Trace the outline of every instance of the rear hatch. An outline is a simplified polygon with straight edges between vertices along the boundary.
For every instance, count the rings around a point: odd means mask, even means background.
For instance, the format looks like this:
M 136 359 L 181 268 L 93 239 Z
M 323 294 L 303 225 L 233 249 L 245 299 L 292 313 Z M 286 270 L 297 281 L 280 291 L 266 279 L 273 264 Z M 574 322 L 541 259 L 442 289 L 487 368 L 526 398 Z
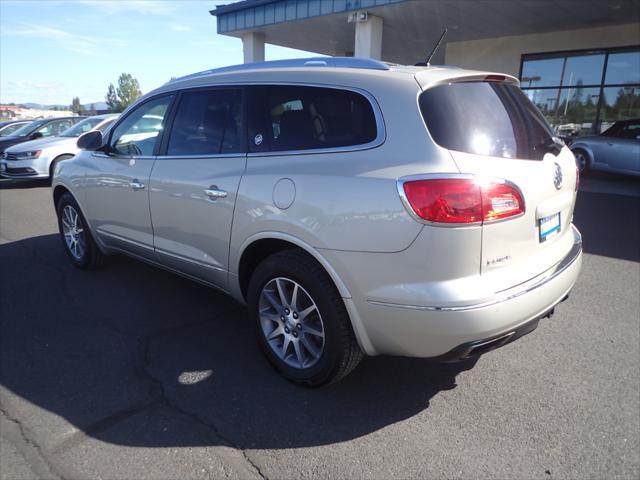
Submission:
M 474 175 L 479 179 L 498 179 L 520 191 L 524 204 L 524 211 L 502 219 L 484 222 L 482 228 L 481 263 L 480 272 L 497 292 L 527 281 L 561 261 L 571 250 L 573 243 L 571 224 L 576 195 L 577 172 L 573 155 L 554 134 L 544 118 L 518 87 L 510 77 L 490 75 L 480 79 L 474 77 L 431 86 L 422 93 L 419 101 L 422 114 L 430 134 L 436 143 L 449 151 L 461 173 Z

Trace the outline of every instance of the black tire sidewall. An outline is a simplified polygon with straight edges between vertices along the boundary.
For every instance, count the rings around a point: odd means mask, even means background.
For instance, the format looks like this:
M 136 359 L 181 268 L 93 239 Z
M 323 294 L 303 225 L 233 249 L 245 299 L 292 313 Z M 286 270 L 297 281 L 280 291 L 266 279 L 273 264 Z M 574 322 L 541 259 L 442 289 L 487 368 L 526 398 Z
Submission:
M 256 328 L 258 343 L 269 360 L 284 376 L 297 383 L 309 385 L 320 385 L 330 379 L 339 368 L 341 355 L 345 347 L 341 330 L 342 315 L 336 307 L 336 301 L 343 302 L 334 286 L 331 290 L 326 288 L 326 274 L 320 267 L 310 268 L 306 265 L 296 265 L 293 254 L 290 261 L 281 254 L 277 258 L 273 256 L 266 259 L 256 270 L 252 276 L 248 291 L 248 304 L 251 316 Z M 266 339 L 262 330 L 258 313 L 260 294 L 265 285 L 277 277 L 283 277 L 293 280 L 303 287 L 312 298 L 318 308 L 323 322 L 325 337 L 324 349 L 319 361 L 311 367 L 304 369 L 296 369 L 286 364 L 273 352 Z
M 584 174 L 588 172 L 590 167 L 590 160 L 589 156 L 585 150 L 578 148 L 574 151 L 573 150 L 574 155 L 581 155 L 584 159 L 584 166 L 582 169 L 580 163 L 576 157 L 576 161 L 578 168 L 580 174 Z
M 60 236 L 64 249 L 72 263 L 78 268 L 85 269 L 89 266 L 95 245 L 93 243 L 87 224 L 80 208 L 75 199 L 69 193 L 65 193 L 60 199 L 57 205 L 57 209 L 58 223 Z M 85 250 L 81 259 L 76 259 L 70 251 L 66 243 L 64 236 L 62 222 L 62 213 L 65 206 L 71 205 L 77 212 L 82 225 L 83 230 L 85 234 Z

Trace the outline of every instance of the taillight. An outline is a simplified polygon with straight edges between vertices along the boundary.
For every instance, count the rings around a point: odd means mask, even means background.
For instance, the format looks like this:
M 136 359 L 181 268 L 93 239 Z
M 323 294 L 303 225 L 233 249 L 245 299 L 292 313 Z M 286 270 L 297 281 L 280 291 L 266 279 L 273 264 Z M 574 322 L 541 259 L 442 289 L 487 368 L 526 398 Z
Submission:
M 405 181 L 402 185 L 404 196 L 412 211 L 419 217 L 430 222 L 462 224 L 489 222 L 520 215 L 525 211 L 524 199 L 517 188 L 511 184 L 493 180 L 482 181 L 471 178 L 438 178 Z

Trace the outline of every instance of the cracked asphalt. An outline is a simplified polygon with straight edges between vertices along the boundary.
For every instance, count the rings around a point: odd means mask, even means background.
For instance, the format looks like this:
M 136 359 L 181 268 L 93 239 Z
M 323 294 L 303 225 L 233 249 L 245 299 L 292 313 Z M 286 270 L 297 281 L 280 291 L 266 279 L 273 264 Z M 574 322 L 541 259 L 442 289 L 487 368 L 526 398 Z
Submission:
M 216 291 L 123 257 L 112 257 L 101 271 L 81 272 L 70 266 L 60 244 L 48 184 L 0 180 L 0 479 L 62 479 L 355 478 L 639 478 L 640 470 L 640 188 L 622 177 L 596 176 L 584 179 L 574 218 L 586 241 L 583 272 L 569 300 L 531 334 L 472 363 L 439 365 L 420 359 L 366 358 L 356 371 L 340 383 L 317 391 L 296 387 L 281 379 L 261 357 L 243 307 Z

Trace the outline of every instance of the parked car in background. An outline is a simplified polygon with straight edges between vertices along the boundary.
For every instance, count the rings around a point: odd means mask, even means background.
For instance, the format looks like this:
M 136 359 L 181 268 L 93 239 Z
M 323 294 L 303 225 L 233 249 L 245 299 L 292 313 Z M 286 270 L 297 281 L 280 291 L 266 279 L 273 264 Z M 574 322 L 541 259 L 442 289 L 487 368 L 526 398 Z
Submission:
M 61 161 L 72 158 L 79 150 L 76 144 L 79 136 L 91 130 L 96 129 L 104 133 L 119 115 L 112 114 L 87 117 L 55 137 L 47 137 L 18 144 L 7 148 L 0 156 L 0 176 L 12 178 L 51 178 L 56 164 Z
M 9 147 L 13 145 L 31 140 L 59 135 L 62 132 L 87 117 L 85 116 L 76 116 L 72 117 L 63 117 L 35 120 L 25 125 L 21 128 L 15 131 L 12 135 L 4 137 L 0 137 L 0 153 L 2 153 Z
M 104 254 L 121 252 L 222 290 L 247 304 L 261 347 L 269 361 L 290 381 L 315 386 L 338 380 L 354 368 L 364 355 L 387 354 L 455 361 L 476 357 L 530 332 L 568 296 L 581 269 L 582 237 L 572 223 L 578 181 L 575 159 L 511 76 L 453 68 L 398 66 L 372 60 L 334 57 L 249 64 L 200 73 L 170 82 L 135 102 L 107 132 L 91 131 L 77 139 L 82 152 L 56 167 L 52 187 L 62 243 L 72 264 L 81 269 L 96 267 Z
M 579 168 L 582 173 L 591 170 L 595 170 L 635 175 L 640 175 L 640 119 L 632 119 L 617 122 L 599 135 L 580 137 L 573 140 L 570 147 L 575 156 Z
M 10 136 L 16 131 L 27 124 L 32 122 L 32 120 L 16 120 L 12 121 L 8 121 L 0 122 L 0 137 L 5 137 Z

